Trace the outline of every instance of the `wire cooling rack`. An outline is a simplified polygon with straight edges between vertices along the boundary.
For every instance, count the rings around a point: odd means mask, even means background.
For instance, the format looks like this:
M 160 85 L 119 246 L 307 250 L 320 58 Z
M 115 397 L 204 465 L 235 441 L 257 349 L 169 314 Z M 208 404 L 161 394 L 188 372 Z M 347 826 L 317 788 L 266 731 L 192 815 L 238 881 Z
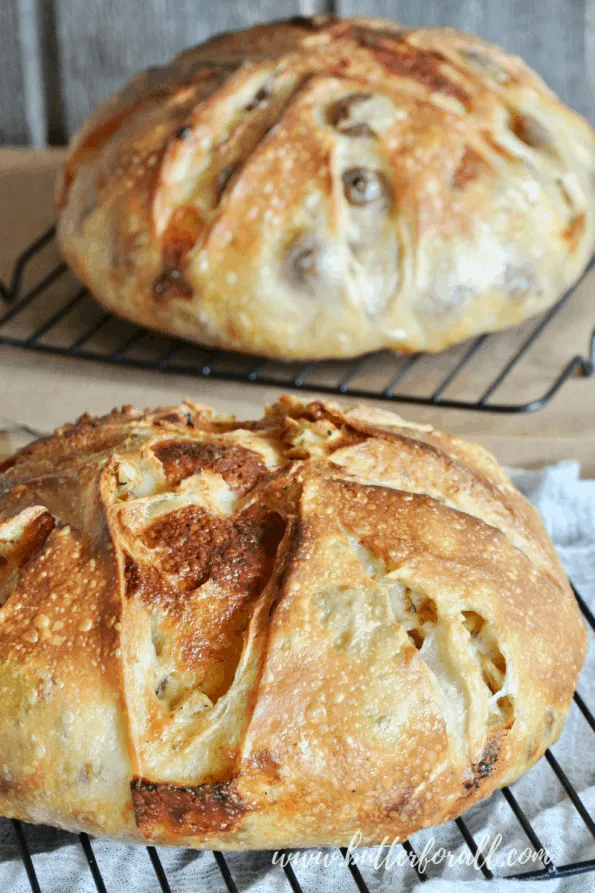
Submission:
M 556 348 L 560 326 L 574 325 L 579 335 L 588 339 L 593 320 L 585 317 L 585 306 L 577 305 L 576 285 L 549 312 L 509 333 L 482 336 L 435 357 L 419 354 L 407 357 L 383 353 L 346 363 L 281 364 L 252 357 L 207 350 L 175 339 L 164 338 L 122 321 L 101 310 L 58 258 L 53 227 L 27 247 L 17 259 L 9 284 L 0 283 L 0 344 L 44 353 L 88 359 L 121 366 L 289 388 L 306 388 L 329 394 L 343 394 L 398 402 L 505 413 L 531 412 L 544 407 L 573 375 L 592 375 L 595 370 L 595 328 L 590 334 L 587 355 L 562 356 Z M 595 859 L 556 866 L 511 789 L 505 788 L 493 797 L 504 797 L 530 847 L 541 867 L 502 876 L 513 878 L 553 880 L 595 870 Z M 11 824 L 32 893 L 49 893 L 30 849 L 27 826 L 14 819 Z M 545 758 L 588 831 L 595 841 L 595 822 L 555 756 L 547 750 Z M 465 820 L 459 817 L 454 824 L 486 881 L 495 878 Z M 109 893 L 88 834 L 77 835 L 97 893 Z M 156 890 L 174 893 L 156 848 L 145 848 L 155 874 Z M 355 892 L 368 893 L 366 881 L 346 849 L 340 849 Z M 222 852 L 211 854 L 219 870 L 224 891 L 238 892 L 229 864 Z M 551 375 L 548 389 L 523 398 L 532 385 L 531 370 L 537 364 Z M 595 716 L 577 691 L 572 709 L 581 713 L 591 732 L 595 734 Z M 410 861 L 410 869 L 422 881 L 428 880 L 411 842 L 401 844 Z M 281 865 L 290 891 L 298 893 L 303 889 L 291 863 Z M 575 590 L 583 614 L 595 633 L 595 617 Z M 494 400 L 495 392 L 516 395 L 516 401 Z M 592 747 L 584 753 L 595 753 Z
M 468 825 L 462 817 L 455 821 L 458 831 L 469 851 L 476 860 L 476 865 L 486 881 L 503 878 L 530 880 L 553 880 L 595 871 L 595 858 L 559 866 L 555 864 L 510 787 L 506 787 L 492 797 L 504 797 L 529 844 L 533 855 L 532 864 L 541 863 L 541 867 L 526 872 L 498 875 L 493 873 L 481 852 Z M 576 790 L 553 754 L 548 750 L 544 756 L 583 823 L 595 841 L 595 823 Z M 11 822 L 32 893 L 52 893 L 43 887 L 43 878 L 37 873 L 27 838 L 27 826 L 16 820 Z M 78 835 L 97 893 L 110 893 L 104 880 L 89 837 L 84 833 Z M 164 893 L 175 893 L 175 889 L 171 887 L 164 867 L 156 849 L 150 845 L 146 850 L 155 873 L 156 887 Z M 371 893 L 355 861 L 351 859 L 348 850 L 343 848 L 340 852 L 351 875 L 353 893 Z M 229 865 L 223 853 L 214 851 L 212 855 L 220 871 L 223 890 L 233 893 L 239 893 Z M 407 854 L 411 869 L 422 883 L 430 879 L 422 867 L 412 844 L 408 840 L 401 845 Z M 579 710 L 591 731 L 595 734 L 595 717 L 581 696 L 576 692 L 571 710 Z M 288 889 L 296 893 L 301 893 L 302 887 L 290 861 L 282 865 Z M 595 633 L 595 617 L 578 592 L 573 586 L 579 605 L 587 622 Z M 595 763 L 594 741 L 585 750 L 585 759 L 590 754 Z M 320 888 L 324 890 L 324 869 L 320 868 Z
M 10 282 L 0 287 L 0 344 L 46 353 L 98 361 L 115 365 L 246 383 L 298 389 L 306 388 L 320 393 L 379 399 L 404 403 L 500 413 L 528 413 L 544 407 L 573 375 L 591 376 L 595 370 L 595 333 L 592 301 L 579 302 L 576 285 L 548 312 L 509 332 L 481 336 L 434 356 L 419 353 L 408 356 L 385 351 L 352 361 L 333 361 L 285 364 L 256 357 L 206 349 L 175 339 L 168 339 L 122 321 L 103 311 L 74 279 L 58 257 L 54 227 L 26 248 L 17 260 Z M 560 347 L 560 331 L 566 345 L 589 340 L 587 354 L 570 355 L 570 349 Z M 570 339 L 568 325 L 573 327 Z

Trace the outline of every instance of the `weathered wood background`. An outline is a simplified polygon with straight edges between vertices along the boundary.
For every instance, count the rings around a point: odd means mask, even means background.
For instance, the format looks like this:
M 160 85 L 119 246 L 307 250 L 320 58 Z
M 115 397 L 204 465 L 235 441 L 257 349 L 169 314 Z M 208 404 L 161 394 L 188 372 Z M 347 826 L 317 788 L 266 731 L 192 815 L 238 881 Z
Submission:
M 568 103 L 595 121 L 595 0 L 0 0 L 0 143 L 41 145 L 65 142 L 92 107 L 140 69 L 165 61 L 184 47 L 203 40 L 215 32 L 243 27 L 260 20 L 317 12 L 332 12 L 348 15 L 361 13 L 382 15 L 407 24 L 448 24 L 475 32 L 524 57 Z

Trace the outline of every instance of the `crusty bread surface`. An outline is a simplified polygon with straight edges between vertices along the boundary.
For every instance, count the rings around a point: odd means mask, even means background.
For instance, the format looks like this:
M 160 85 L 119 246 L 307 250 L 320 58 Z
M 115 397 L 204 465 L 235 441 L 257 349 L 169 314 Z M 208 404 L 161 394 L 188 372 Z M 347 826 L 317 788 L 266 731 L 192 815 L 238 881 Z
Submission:
M 23 449 L 3 464 L 0 481 L 0 815 L 133 841 L 221 849 L 346 845 L 358 830 L 364 843 L 406 838 L 418 829 L 453 818 L 533 766 L 562 729 L 586 650 L 586 633 L 569 584 L 538 515 L 484 448 L 377 410 L 286 398 L 269 409 L 260 421 L 241 422 L 192 403 L 152 412 L 126 408 L 101 418 L 86 417 Z
M 374 350 L 437 351 L 474 335 L 513 326 L 547 308 L 580 276 L 593 252 L 595 140 L 590 124 L 563 104 L 521 60 L 474 36 L 448 28 L 408 29 L 380 19 L 314 18 L 272 23 L 217 37 L 178 56 L 171 64 L 142 74 L 93 112 L 74 139 L 59 186 L 59 238 L 67 260 L 98 301 L 117 314 L 153 329 L 209 345 L 288 360 L 351 357 Z

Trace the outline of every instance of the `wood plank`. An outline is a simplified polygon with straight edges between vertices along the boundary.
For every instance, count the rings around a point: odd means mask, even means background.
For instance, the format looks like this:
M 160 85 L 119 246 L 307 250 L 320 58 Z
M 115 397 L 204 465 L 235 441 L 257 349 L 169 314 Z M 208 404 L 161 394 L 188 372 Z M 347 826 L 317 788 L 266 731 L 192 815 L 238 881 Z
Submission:
M 22 144 L 28 142 L 28 130 L 24 99 L 24 87 L 18 19 L 17 0 L 0 0 L 0 33 L 2 37 L 2 49 L 0 53 L 0 143 Z
M 408 25 L 429 25 L 446 24 L 478 33 L 481 37 L 501 45 L 507 50 L 520 56 L 538 71 L 563 100 L 595 122 L 595 101 L 593 91 L 593 77 L 587 78 L 589 58 L 586 48 L 589 33 L 593 35 L 595 25 L 594 0 L 500 0 L 496 3 L 486 0 L 426 0 L 423 4 L 416 0 L 337 0 L 337 10 L 344 15 L 381 15 Z M 588 13 L 590 17 L 591 27 L 587 33 Z
M 60 88 L 63 99 L 66 133 L 71 134 L 95 105 L 112 93 L 137 72 L 152 65 L 164 63 L 184 48 L 200 42 L 217 32 L 242 28 L 259 21 L 299 14 L 310 0 L 290 0 L 253 0 L 249 3 L 239 3 L 234 0 L 218 0 L 212 3 L 197 3 L 193 0 L 146 0 L 141 4 L 123 3 L 119 0 L 96 0 L 92 4 L 75 0 L 54 0 L 57 39 L 60 59 Z

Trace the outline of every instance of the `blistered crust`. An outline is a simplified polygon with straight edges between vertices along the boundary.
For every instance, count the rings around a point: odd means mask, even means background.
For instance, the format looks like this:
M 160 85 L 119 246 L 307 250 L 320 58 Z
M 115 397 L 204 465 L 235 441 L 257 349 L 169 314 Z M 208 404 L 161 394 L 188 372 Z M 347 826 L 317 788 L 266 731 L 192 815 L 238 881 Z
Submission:
M 586 636 L 576 602 L 540 519 L 489 454 L 477 446 L 380 411 L 283 398 L 257 422 L 238 422 L 193 404 L 146 413 L 127 408 L 99 419 L 86 416 L 6 460 L 0 482 L 0 814 L 132 840 L 201 847 L 238 849 L 347 844 L 356 830 L 372 845 L 452 818 L 528 769 L 560 734 L 585 653 Z
M 100 302 L 116 313 L 153 328 L 207 344 L 287 359 L 353 356 L 381 348 L 435 351 L 476 334 L 512 326 L 550 306 L 584 269 L 593 251 L 595 141 L 589 123 L 563 105 L 520 60 L 473 36 L 447 28 L 406 29 L 379 19 L 322 18 L 276 23 L 221 36 L 178 56 L 171 64 L 139 76 L 91 115 L 73 142 L 59 188 L 59 238 L 68 261 Z

